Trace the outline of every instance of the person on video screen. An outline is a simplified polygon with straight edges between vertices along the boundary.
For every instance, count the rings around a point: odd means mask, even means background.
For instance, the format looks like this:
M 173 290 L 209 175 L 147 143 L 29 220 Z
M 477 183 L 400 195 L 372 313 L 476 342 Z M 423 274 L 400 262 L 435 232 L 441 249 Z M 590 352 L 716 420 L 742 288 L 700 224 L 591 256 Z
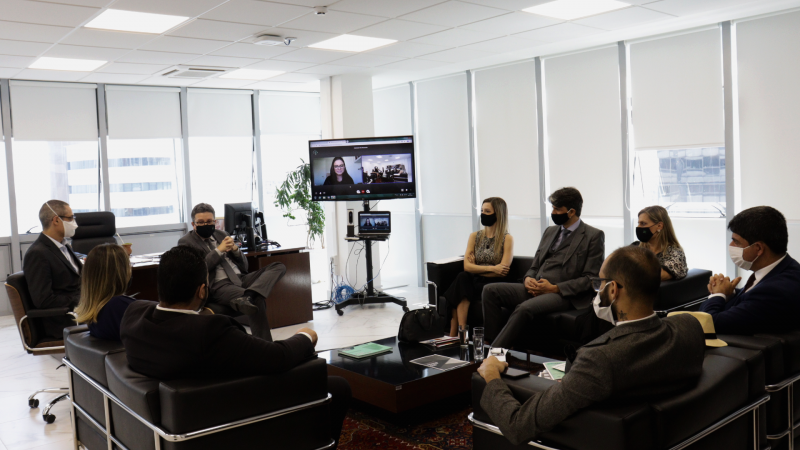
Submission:
M 352 177 L 348 174 L 344 160 L 342 157 L 335 157 L 331 165 L 330 174 L 322 185 L 324 185 L 354 184 Z

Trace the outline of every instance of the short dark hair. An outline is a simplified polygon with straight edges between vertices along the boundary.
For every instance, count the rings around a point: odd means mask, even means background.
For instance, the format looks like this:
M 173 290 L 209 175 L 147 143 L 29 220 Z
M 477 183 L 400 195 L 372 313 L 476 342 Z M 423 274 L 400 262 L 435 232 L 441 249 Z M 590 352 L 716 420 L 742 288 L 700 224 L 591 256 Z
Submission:
M 732 232 L 737 234 L 746 240 L 750 244 L 757 242 L 763 242 L 769 247 L 771 251 L 779 255 L 784 255 L 787 251 L 788 239 L 788 231 L 785 217 L 781 212 L 774 208 L 767 206 L 759 206 L 747 209 L 735 215 L 728 224 L 728 229 Z
M 573 187 L 564 187 L 553 192 L 548 199 L 551 204 L 557 208 L 566 207 L 569 209 L 574 209 L 577 216 L 581 215 L 583 200 L 579 191 Z
M 209 212 L 216 217 L 215 211 L 213 207 L 209 204 L 205 203 L 200 203 L 195 205 L 191 212 L 191 216 L 193 223 L 196 215 L 200 213 L 205 213 Z
M 614 251 L 605 261 L 605 277 L 616 281 L 625 288 L 632 299 L 642 299 L 652 303 L 657 299 L 661 280 L 661 266 L 655 254 L 651 251 L 641 246 L 625 246 Z
M 208 282 L 208 270 L 203 252 L 193 247 L 183 245 L 179 245 L 167 251 L 161 256 L 158 271 L 158 293 L 159 301 L 166 305 L 173 305 L 190 303 L 198 287 Z

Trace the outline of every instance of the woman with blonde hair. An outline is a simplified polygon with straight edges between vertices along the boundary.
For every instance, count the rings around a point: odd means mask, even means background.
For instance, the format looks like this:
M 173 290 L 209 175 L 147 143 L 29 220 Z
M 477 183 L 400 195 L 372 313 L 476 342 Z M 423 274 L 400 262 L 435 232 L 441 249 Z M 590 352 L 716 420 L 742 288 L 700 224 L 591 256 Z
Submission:
M 666 209 L 657 205 L 647 207 L 641 210 L 638 215 L 638 225 L 636 229 L 637 241 L 632 244 L 647 248 L 655 253 L 662 267 L 661 274 L 661 280 L 682 279 L 687 275 L 688 269 L 685 254 L 678 241 L 670 218 Z
M 96 247 L 89 252 L 84 265 L 81 280 L 81 293 L 79 303 L 75 310 L 78 324 L 88 324 L 91 336 L 101 339 L 112 340 L 120 340 L 120 326 L 122 318 L 128 306 L 136 300 L 131 297 L 124 295 L 130 281 L 132 271 L 129 257 L 123 247 L 115 244 L 104 244 Z
M 500 197 L 491 197 L 484 200 L 482 205 L 481 222 L 484 229 L 470 234 L 464 260 L 464 271 L 460 273 L 444 295 L 447 301 L 449 308 L 453 310 L 451 325 L 450 336 L 458 336 L 458 326 L 467 327 L 467 321 L 470 305 L 481 301 L 483 288 L 488 284 L 508 281 L 507 276 L 513 256 L 513 238 L 508 232 L 508 212 L 506 202 Z

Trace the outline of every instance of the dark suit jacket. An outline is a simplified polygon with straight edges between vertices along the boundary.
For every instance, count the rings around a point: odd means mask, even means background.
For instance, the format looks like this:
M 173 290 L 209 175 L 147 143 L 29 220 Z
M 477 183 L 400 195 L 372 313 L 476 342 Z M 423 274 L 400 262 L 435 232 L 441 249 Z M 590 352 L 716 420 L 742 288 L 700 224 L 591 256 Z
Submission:
M 558 279 L 548 279 L 552 284 L 557 284 L 563 297 L 569 299 L 575 308 L 579 309 L 588 307 L 594 294 L 589 277 L 597 277 L 605 256 L 604 232 L 589 225 L 582 221 L 571 237 L 571 242 L 563 264 L 557 269 Z M 541 267 L 545 266 L 549 250 L 557 237 L 560 226 L 550 226 L 545 230 L 534 258 L 534 262 L 524 277 L 535 278 Z M 555 268 L 548 268 L 551 273 Z
M 42 233 L 26 252 L 23 262 L 23 269 L 33 304 L 38 308 L 44 309 L 68 306 L 73 307 L 77 305 L 80 297 L 80 271 L 82 271 L 82 264 L 69 246 L 70 253 L 78 268 L 78 273 L 66 259 L 63 253 L 47 236 Z
M 722 297 L 712 297 L 702 304 L 700 310 L 712 314 L 716 333 L 721 334 L 739 334 L 750 335 L 758 333 L 776 333 L 800 329 L 800 273 L 800 264 L 788 255 L 776 266 L 755 286 L 746 292 L 738 290 L 728 302 Z
M 208 267 L 210 280 L 213 282 L 217 266 L 223 261 L 223 257 L 214 250 L 211 250 L 203 239 L 193 230 L 179 239 L 178 245 L 186 245 L 194 247 L 203 251 L 206 255 L 206 262 Z M 227 253 L 232 262 L 237 266 L 242 274 L 248 273 L 248 265 L 247 260 L 241 251 L 237 252 L 231 251 Z M 218 246 L 225 238 L 229 236 L 226 232 L 219 230 L 214 230 L 213 237 L 217 242 Z
M 699 322 L 690 315 L 681 315 L 663 319 L 656 317 L 626 325 L 620 325 L 580 349 L 570 370 L 563 379 L 543 392 L 537 393 L 521 405 L 501 378 L 487 384 L 480 404 L 512 444 L 524 443 L 550 430 L 573 414 L 594 404 L 608 400 L 619 401 L 638 401 L 681 391 L 696 382 L 701 374 L 705 348 L 704 334 Z
M 222 315 L 198 315 L 156 310 L 156 303 L 147 301 L 136 301 L 127 308 L 121 324 L 121 338 L 127 354 L 129 365 L 134 371 L 159 380 L 190 378 L 236 377 L 284 372 L 314 356 L 314 347 L 310 339 L 303 335 L 296 335 L 286 340 L 270 342 L 249 335 L 235 319 Z

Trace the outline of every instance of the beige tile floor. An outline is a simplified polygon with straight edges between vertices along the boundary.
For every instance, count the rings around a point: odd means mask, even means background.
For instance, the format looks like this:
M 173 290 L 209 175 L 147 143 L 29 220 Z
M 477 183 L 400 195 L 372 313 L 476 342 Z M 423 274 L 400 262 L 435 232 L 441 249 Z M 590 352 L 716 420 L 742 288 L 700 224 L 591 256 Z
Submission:
M 59 360 L 50 356 L 30 356 L 23 350 L 12 316 L 1 316 L 0 321 L 0 450 L 66 450 L 72 448 L 72 437 L 68 402 L 60 402 L 50 412 L 58 417 L 54 424 L 45 424 L 41 418 L 41 410 L 56 394 L 40 394 L 40 408 L 31 410 L 27 405 L 27 397 L 35 390 L 47 387 L 67 387 L 67 373 L 64 368 L 58 369 Z M 287 338 L 304 326 L 314 329 L 319 335 L 318 350 L 344 347 L 396 335 L 403 313 L 400 306 L 393 304 L 346 307 L 343 316 L 338 316 L 333 308 L 315 312 L 313 322 L 273 330 L 273 338 L 278 339 Z M 387 291 L 393 295 L 405 297 L 412 309 L 427 301 L 425 288 L 404 287 Z M 314 285 L 314 300 L 324 298 L 325 287 L 321 283 Z

